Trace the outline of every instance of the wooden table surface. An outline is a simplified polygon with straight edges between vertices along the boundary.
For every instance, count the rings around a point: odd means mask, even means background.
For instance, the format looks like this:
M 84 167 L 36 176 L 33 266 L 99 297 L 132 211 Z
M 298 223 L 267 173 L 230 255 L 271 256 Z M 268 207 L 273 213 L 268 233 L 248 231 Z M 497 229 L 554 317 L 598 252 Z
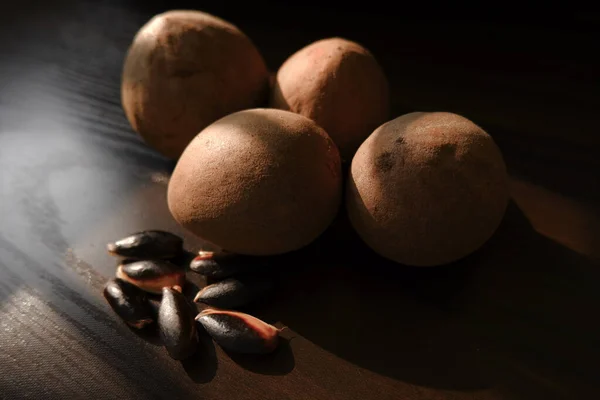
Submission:
M 139 334 L 127 328 L 113 313 L 101 295 L 103 283 L 114 274 L 116 260 L 105 253 L 105 243 L 135 231 L 148 228 L 166 229 L 184 235 L 189 251 L 201 249 L 202 243 L 184 231 L 170 218 L 165 199 L 166 187 L 173 164 L 149 148 L 131 131 L 120 106 L 120 74 L 125 52 L 135 32 L 151 15 L 172 7 L 190 7 L 194 4 L 123 1 L 35 2 L 23 0 L 2 7 L 0 21 L 0 399 L 106 398 L 291 399 L 600 399 L 600 324 L 600 154 L 597 43 L 593 35 L 599 21 L 583 14 L 566 24 L 482 21 L 411 12 L 401 17 L 386 11 L 370 17 L 354 9 L 345 14 L 334 7 L 312 13 L 299 9 L 272 8 L 266 13 L 248 6 L 234 11 L 226 4 L 203 7 L 233 21 L 253 38 L 273 70 L 291 53 L 313 40 L 338 34 L 362 42 L 373 51 L 390 77 L 395 117 L 409 111 L 453 111 L 469 117 L 492 134 L 503 151 L 511 176 L 512 201 L 499 231 L 480 251 L 451 266 L 417 269 L 390 264 L 373 255 L 350 233 L 342 217 L 325 237 L 303 251 L 279 258 L 281 285 L 273 300 L 251 311 L 286 330 L 284 343 L 274 355 L 260 358 L 229 355 L 204 336 L 198 355 L 184 363 L 171 360 L 151 332 Z

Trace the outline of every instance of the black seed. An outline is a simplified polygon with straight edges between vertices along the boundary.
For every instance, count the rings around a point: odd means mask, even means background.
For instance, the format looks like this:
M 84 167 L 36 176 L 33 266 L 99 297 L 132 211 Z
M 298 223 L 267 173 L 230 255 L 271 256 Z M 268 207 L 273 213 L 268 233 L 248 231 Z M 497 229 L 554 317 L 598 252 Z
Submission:
M 198 255 L 194 258 L 190 264 L 190 269 L 193 271 L 212 279 L 223 279 L 229 277 L 247 269 L 258 266 L 262 264 L 262 259 L 258 257 L 246 256 L 225 252 L 218 253 L 207 251 L 200 251 Z
M 162 300 L 160 304 L 158 316 L 159 335 L 163 344 L 172 358 L 177 360 L 181 360 L 190 356 L 196 351 L 198 343 L 198 338 L 192 310 L 184 296 L 176 287 L 172 288 L 165 287 L 162 292 Z
M 175 273 L 184 273 L 183 268 L 166 260 L 141 260 L 121 264 L 124 273 L 126 273 L 130 278 L 143 280 L 156 278 Z
M 135 328 L 139 329 L 153 322 L 153 318 L 152 311 L 147 301 L 145 294 L 139 289 L 133 285 L 119 279 L 113 279 L 108 281 L 104 288 L 103 295 L 116 314 L 120 316 L 127 324 Z
M 140 259 L 171 258 L 180 254 L 183 250 L 183 240 L 178 236 L 168 232 L 157 230 L 150 230 L 135 233 L 128 236 L 113 243 L 107 244 L 107 249 L 110 254 L 126 257 Z
M 117 278 L 124 280 L 136 286 L 145 291 L 161 295 L 163 287 L 170 287 L 176 285 L 183 287 L 185 280 L 185 272 L 183 268 L 164 260 L 143 260 L 119 265 L 116 274 Z
M 230 278 L 207 286 L 200 290 L 194 299 L 195 302 L 201 302 L 218 308 L 233 309 L 250 304 L 268 294 L 273 288 L 273 280 L 266 278 L 255 277 L 251 278 Z
M 280 330 L 273 326 L 263 321 L 248 314 L 232 311 L 207 309 L 197 315 L 196 319 L 219 345 L 228 350 L 241 353 L 245 353 L 262 354 L 274 351 L 278 344 Z

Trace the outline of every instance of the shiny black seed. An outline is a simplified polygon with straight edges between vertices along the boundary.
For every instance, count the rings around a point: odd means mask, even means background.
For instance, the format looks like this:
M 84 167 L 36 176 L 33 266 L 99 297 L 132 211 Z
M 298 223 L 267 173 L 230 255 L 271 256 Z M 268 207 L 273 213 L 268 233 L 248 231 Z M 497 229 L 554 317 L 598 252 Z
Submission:
M 255 277 L 247 278 L 230 278 L 207 286 L 200 290 L 194 299 L 195 302 L 201 302 L 218 308 L 233 309 L 247 305 L 267 295 L 273 288 L 273 281 L 265 277 Z
M 232 311 L 207 309 L 197 315 L 196 319 L 219 345 L 228 350 L 241 353 L 261 354 L 273 352 L 279 343 L 279 329 L 259 319 L 248 314 Z
M 163 344 L 172 358 L 177 360 L 181 360 L 190 356 L 196 351 L 198 343 L 198 337 L 192 309 L 178 287 L 169 288 L 165 287 L 162 292 L 162 298 L 159 309 L 158 316 L 159 335 Z
M 225 252 L 218 253 L 207 251 L 200 251 L 198 255 L 194 258 L 190 264 L 190 269 L 211 279 L 223 279 L 232 276 L 249 268 L 255 267 L 261 264 L 261 259 L 257 257 L 246 256 Z
M 182 253 L 183 249 L 183 240 L 178 236 L 168 232 L 157 230 L 151 230 L 134 233 L 113 243 L 108 243 L 107 249 L 110 254 L 124 257 L 140 259 L 169 258 L 175 257 Z
M 152 312 L 145 295 L 142 291 L 133 285 L 119 279 L 112 279 L 107 282 L 104 289 L 103 294 L 105 298 L 114 311 L 129 325 L 139 329 L 153 322 L 154 318 Z
M 184 269 L 176 265 L 165 260 L 143 260 L 119 265 L 116 274 L 117 277 L 134 285 L 145 291 L 161 295 L 163 287 L 170 287 L 176 285 L 183 287 L 185 280 L 185 273 Z

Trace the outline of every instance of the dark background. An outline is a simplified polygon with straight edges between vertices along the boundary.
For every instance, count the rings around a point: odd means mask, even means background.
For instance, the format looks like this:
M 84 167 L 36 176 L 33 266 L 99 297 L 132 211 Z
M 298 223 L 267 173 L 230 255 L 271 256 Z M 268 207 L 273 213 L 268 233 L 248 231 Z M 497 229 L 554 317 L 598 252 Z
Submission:
M 600 300 L 600 196 L 598 40 L 599 14 L 575 7 L 477 6 L 463 7 L 371 1 L 351 5 L 340 2 L 313 1 L 298 3 L 268 2 L 50 1 L 3 2 L 0 14 L 0 398 L 400 399 L 590 399 L 600 396 L 600 329 L 597 317 Z M 348 230 L 343 215 L 323 238 L 301 252 L 276 259 L 282 285 L 274 300 L 249 310 L 272 323 L 287 327 L 281 349 L 265 359 L 226 354 L 204 336 L 198 356 L 183 363 L 170 360 L 151 332 L 135 333 L 118 320 L 101 297 L 102 285 L 113 274 L 116 261 L 104 253 L 104 244 L 134 231 L 149 228 L 167 229 L 185 236 L 187 249 L 198 250 L 203 244 L 175 224 L 166 207 L 165 190 L 173 164 L 146 146 L 130 129 L 120 106 L 120 74 L 125 52 L 136 31 L 154 14 L 173 8 L 193 8 L 209 11 L 236 24 L 252 38 L 273 70 L 300 47 L 323 37 L 342 36 L 365 44 L 376 56 L 390 79 L 394 117 L 410 111 L 452 111 L 474 120 L 493 136 L 504 154 L 511 177 L 512 202 L 497 234 L 478 252 L 448 267 L 417 269 L 394 265 L 376 257 Z

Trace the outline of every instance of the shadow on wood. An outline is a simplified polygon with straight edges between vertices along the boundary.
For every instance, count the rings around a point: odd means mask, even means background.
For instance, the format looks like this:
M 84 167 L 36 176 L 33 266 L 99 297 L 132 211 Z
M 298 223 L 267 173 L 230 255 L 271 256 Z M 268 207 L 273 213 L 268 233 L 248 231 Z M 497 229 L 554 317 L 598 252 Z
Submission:
M 218 363 L 215 347 L 211 338 L 206 336 L 203 332 L 199 332 L 199 344 L 196 353 L 191 357 L 181 362 L 181 363 L 187 374 L 195 383 L 206 383 L 212 381 L 216 374 Z
M 599 356 L 600 328 L 590 317 L 600 304 L 600 296 L 595 287 L 600 278 L 600 268 L 579 255 L 537 234 L 517 207 L 511 203 L 504 221 L 495 236 L 478 252 L 454 264 L 436 268 L 412 268 L 394 264 L 375 255 L 349 232 L 342 241 L 339 236 L 348 222 L 339 219 L 331 232 L 310 248 L 287 259 L 287 263 L 295 262 L 294 268 L 284 265 L 282 294 L 266 312 L 315 344 L 359 366 L 396 379 L 428 387 L 458 390 L 472 390 L 498 386 L 522 393 L 546 393 L 547 397 L 571 393 L 589 394 L 598 389 L 593 374 L 595 361 Z
M 295 365 L 293 352 L 287 339 L 281 338 L 277 349 L 272 354 L 241 354 L 228 351 L 225 351 L 234 362 L 244 368 L 255 373 L 266 375 L 286 375 L 294 369 Z

